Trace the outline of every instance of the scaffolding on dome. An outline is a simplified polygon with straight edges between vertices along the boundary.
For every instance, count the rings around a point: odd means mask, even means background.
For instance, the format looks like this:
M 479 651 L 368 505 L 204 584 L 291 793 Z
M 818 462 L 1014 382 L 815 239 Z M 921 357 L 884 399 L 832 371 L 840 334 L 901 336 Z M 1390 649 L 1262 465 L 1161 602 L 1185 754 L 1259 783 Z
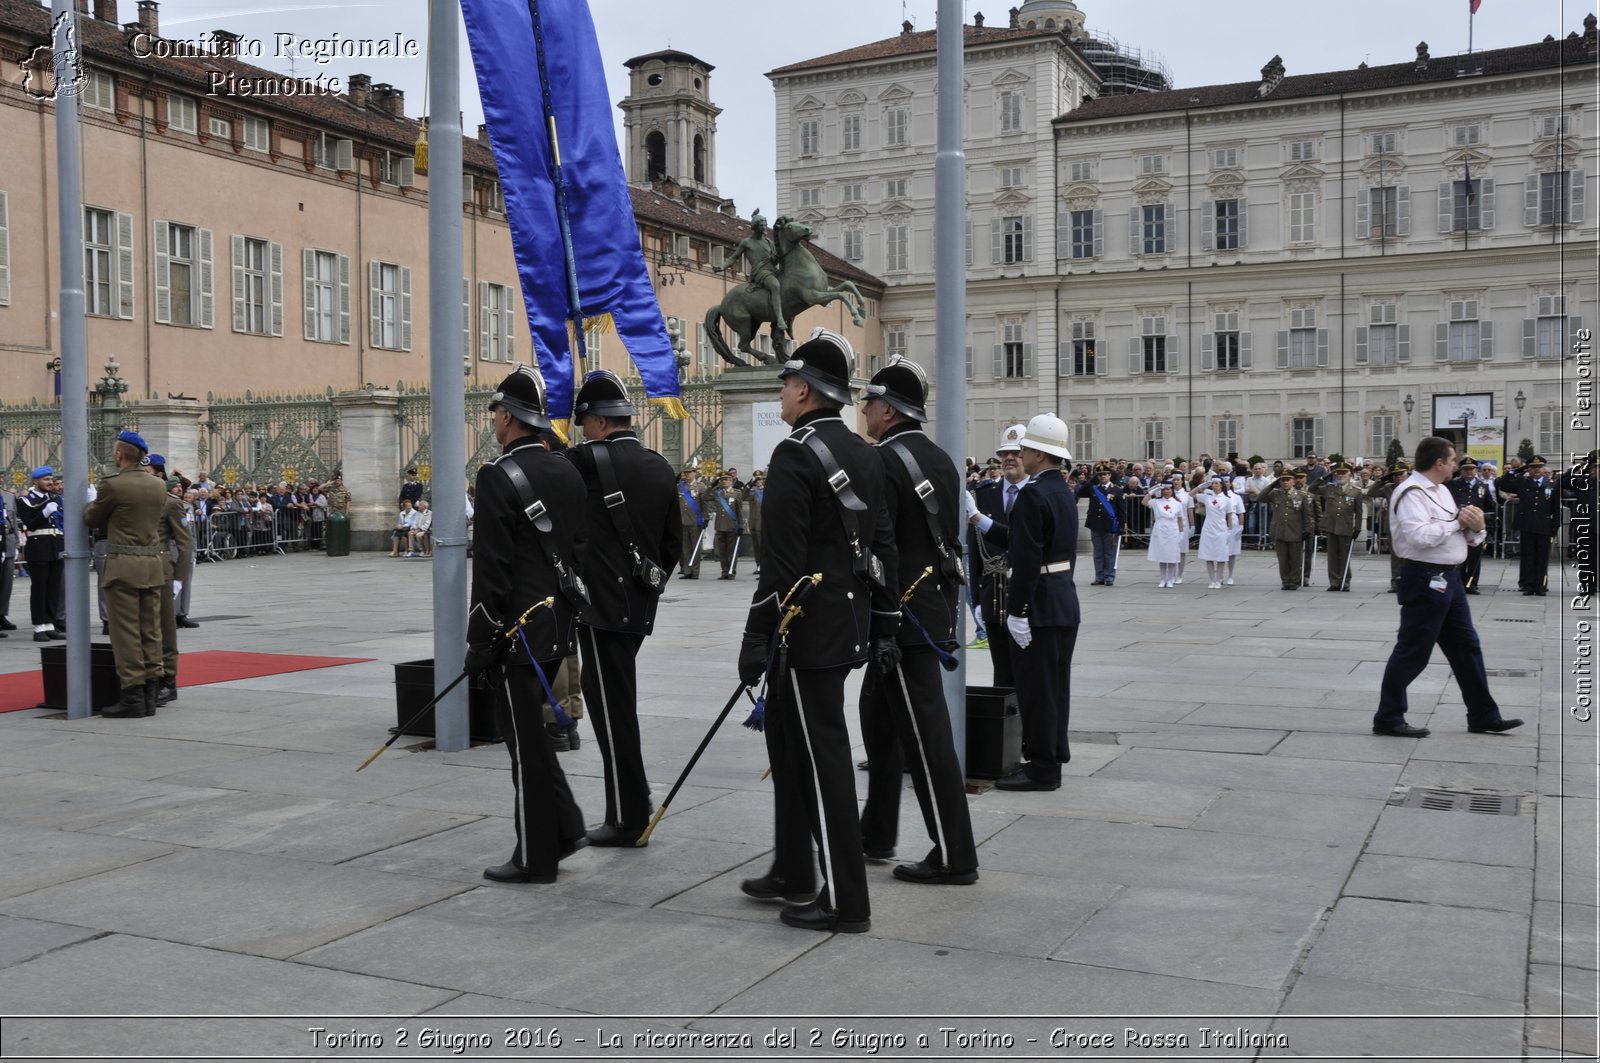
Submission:
M 1162 57 L 1152 51 L 1125 46 L 1110 34 L 1085 28 L 1084 36 L 1074 41 L 1085 59 L 1095 67 L 1102 80 L 1100 95 L 1106 96 L 1166 91 L 1172 87 L 1171 69 Z

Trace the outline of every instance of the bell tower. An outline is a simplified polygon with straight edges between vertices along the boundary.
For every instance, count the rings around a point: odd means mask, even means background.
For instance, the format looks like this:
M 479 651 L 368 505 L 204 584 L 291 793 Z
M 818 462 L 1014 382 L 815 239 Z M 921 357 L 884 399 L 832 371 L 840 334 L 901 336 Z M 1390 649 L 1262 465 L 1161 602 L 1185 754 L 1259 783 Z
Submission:
M 722 110 L 710 102 L 709 76 L 714 67 L 686 53 L 670 49 L 628 59 L 630 94 L 617 105 L 624 112 L 626 174 L 630 184 L 647 185 L 665 179 L 718 200 L 715 173 L 715 143 L 716 119 Z

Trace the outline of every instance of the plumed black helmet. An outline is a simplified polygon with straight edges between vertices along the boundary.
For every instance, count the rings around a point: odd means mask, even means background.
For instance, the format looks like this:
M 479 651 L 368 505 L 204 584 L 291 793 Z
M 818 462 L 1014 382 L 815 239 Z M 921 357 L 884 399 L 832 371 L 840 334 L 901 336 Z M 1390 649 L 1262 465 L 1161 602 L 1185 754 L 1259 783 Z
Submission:
M 864 392 L 864 400 L 879 398 L 905 416 L 918 422 L 925 422 L 927 418 L 925 405 L 928 389 L 928 379 L 922 367 L 915 362 L 897 355 L 885 367 L 874 374 Z
M 626 386 L 618 375 L 610 370 L 598 369 L 587 373 L 575 397 L 574 418 L 581 418 L 587 415 L 611 417 L 633 417 L 638 411 L 629 401 Z
M 813 332 L 813 337 L 793 351 L 780 374 L 780 379 L 796 373 L 821 394 L 836 402 L 846 405 L 853 403 L 850 379 L 855 363 L 855 354 L 849 342 L 842 335 L 819 327 Z
M 536 428 L 550 428 L 550 423 L 546 410 L 546 391 L 544 381 L 536 368 L 519 364 L 500 384 L 498 390 L 490 397 L 489 410 L 503 409 L 518 421 Z

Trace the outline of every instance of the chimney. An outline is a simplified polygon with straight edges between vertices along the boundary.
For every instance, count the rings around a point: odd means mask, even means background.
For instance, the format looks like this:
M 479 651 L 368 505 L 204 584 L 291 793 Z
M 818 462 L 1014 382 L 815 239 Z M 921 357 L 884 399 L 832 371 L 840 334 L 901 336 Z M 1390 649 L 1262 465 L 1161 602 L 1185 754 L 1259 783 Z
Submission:
M 394 117 L 404 117 L 404 92 L 387 83 L 380 83 L 372 86 L 372 102 L 376 108 Z
M 1009 28 L 1014 29 L 1020 28 L 1020 9 L 1016 7 L 1009 8 Z
M 1583 38 L 1585 50 L 1593 56 L 1597 50 L 1597 19 L 1595 13 L 1591 13 L 1583 20 L 1584 31 Z
M 76 8 L 78 13 L 88 18 L 91 13 L 89 0 L 76 0 Z
M 139 0 L 138 7 L 138 22 L 140 31 L 153 37 L 159 36 L 158 10 L 160 4 L 155 0 Z
M 1283 61 L 1279 55 L 1275 55 L 1261 70 L 1262 80 L 1258 89 L 1258 96 L 1265 96 L 1274 90 L 1281 82 L 1286 73 Z
M 902 35 L 909 35 L 913 32 L 914 24 L 909 20 L 907 20 L 902 22 Z
M 488 128 L 486 124 L 480 123 L 477 128 L 477 138 L 479 142 L 487 146 L 491 144 Z
M 979 12 L 974 15 L 973 23 L 975 28 L 982 29 L 984 25 L 984 18 L 983 13 Z
M 368 108 L 372 87 L 370 74 L 351 74 L 347 80 L 349 101 L 354 108 L 363 109 Z
M 1419 73 L 1427 70 L 1430 58 L 1427 42 L 1423 41 L 1418 44 L 1416 50 L 1416 59 L 1415 68 Z
M 95 0 L 94 6 L 96 19 L 114 25 L 118 24 L 117 0 Z
M 226 30 L 212 30 L 213 49 L 216 56 L 221 57 L 237 57 L 240 35 Z

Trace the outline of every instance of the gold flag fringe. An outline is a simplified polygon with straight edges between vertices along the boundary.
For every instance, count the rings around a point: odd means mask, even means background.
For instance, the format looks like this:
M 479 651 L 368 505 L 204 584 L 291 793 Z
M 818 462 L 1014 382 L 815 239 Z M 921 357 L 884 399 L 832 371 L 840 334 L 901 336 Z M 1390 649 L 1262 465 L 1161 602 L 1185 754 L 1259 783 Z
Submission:
M 688 413 L 680 398 L 676 396 L 650 397 L 649 402 L 662 408 L 669 417 L 680 420 L 688 418 Z
M 570 442 L 570 419 L 552 419 L 551 424 L 551 430 L 565 443 Z

